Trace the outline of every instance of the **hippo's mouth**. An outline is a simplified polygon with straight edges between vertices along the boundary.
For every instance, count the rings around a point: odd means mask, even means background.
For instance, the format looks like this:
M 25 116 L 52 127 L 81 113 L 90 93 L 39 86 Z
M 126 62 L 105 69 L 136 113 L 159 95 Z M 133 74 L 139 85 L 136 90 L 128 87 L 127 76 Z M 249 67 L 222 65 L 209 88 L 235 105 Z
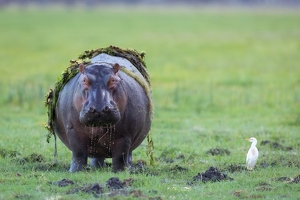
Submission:
M 117 110 L 113 110 L 108 113 L 100 112 L 102 113 L 98 113 L 84 112 L 86 113 L 80 112 L 80 114 L 79 119 L 81 123 L 87 126 L 97 127 L 109 125 L 115 125 L 121 118 L 120 112 Z

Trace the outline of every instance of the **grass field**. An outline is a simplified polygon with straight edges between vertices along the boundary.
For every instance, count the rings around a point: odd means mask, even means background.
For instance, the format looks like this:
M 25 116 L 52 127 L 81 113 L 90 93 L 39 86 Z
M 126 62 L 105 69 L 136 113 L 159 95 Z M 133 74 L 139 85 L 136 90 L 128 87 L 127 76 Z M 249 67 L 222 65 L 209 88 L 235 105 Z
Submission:
M 300 145 L 300 41 L 299 10 L 229 8 L 206 7 L 202 8 L 145 8 L 141 7 L 84 9 L 80 8 L 34 8 L 22 9 L 13 7 L 0 10 L 0 139 L 0 199 L 82 199 L 97 198 L 93 194 L 82 192 L 70 192 L 79 187 L 85 187 L 96 182 L 105 188 L 105 182 L 111 177 L 117 177 L 121 180 L 132 178 L 134 183 L 117 194 L 106 189 L 103 198 L 113 197 L 123 199 L 139 198 L 174 199 L 299 199 L 299 183 L 292 183 L 277 180 L 281 177 L 294 178 L 299 175 L 300 161 L 299 153 Z M 151 133 L 153 137 L 155 148 L 156 166 L 150 166 L 146 152 L 146 141 L 132 153 L 134 161 L 143 160 L 148 162 L 145 173 L 132 174 L 128 171 L 114 174 L 110 168 L 71 174 L 67 172 L 72 155 L 62 143 L 58 140 L 58 164 L 53 166 L 54 141 L 52 137 L 49 145 L 46 141 L 47 131 L 41 125 L 47 121 L 46 110 L 43 104 L 44 96 L 60 74 L 69 65 L 69 60 L 74 59 L 85 50 L 109 46 L 110 45 L 131 48 L 146 52 L 146 61 L 151 78 L 155 111 Z M 216 167 L 235 180 L 227 181 L 189 184 L 198 173 L 202 173 L 212 166 Z M 251 144 L 244 139 L 253 136 L 257 138 L 260 155 L 255 171 L 249 173 L 244 169 L 246 153 Z M 53 183 L 64 178 L 72 180 L 75 184 L 60 188 Z M 208 152 L 216 148 L 230 151 L 230 155 L 212 155 Z

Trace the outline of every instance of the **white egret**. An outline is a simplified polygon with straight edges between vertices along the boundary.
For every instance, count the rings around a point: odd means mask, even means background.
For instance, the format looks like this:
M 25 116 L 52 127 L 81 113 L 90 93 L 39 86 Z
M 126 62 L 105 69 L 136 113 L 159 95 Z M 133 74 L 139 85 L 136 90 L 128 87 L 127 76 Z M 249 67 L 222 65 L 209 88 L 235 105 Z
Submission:
M 251 146 L 247 154 L 246 163 L 248 171 L 249 170 L 253 170 L 254 167 L 258 159 L 259 154 L 258 150 L 256 146 L 257 142 L 257 139 L 253 137 L 246 139 L 247 140 L 250 142 L 252 142 Z

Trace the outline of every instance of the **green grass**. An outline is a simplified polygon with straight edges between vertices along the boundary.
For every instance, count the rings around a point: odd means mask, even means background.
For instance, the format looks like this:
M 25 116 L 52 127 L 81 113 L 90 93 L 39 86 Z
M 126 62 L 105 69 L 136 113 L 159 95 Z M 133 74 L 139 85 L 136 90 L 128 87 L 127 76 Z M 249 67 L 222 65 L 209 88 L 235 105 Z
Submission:
M 292 178 L 299 175 L 300 161 L 299 153 L 300 145 L 299 127 L 300 123 L 300 28 L 299 24 L 300 16 L 298 10 L 260 9 L 251 10 L 234 8 L 219 9 L 215 8 L 137 8 L 133 7 L 123 8 L 82 9 L 82 8 L 21 9 L 13 8 L 1 9 L 0 16 L 0 135 L 0 199 L 74 199 L 93 198 L 93 195 L 84 193 L 66 194 L 72 186 L 61 188 L 49 183 L 66 178 L 73 180 L 78 187 L 97 182 L 103 185 L 110 177 L 117 176 L 122 180 L 133 177 L 135 183 L 127 190 L 141 190 L 144 197 L 160 197 L 164 199 L 234 199 L 253 198 L 276 199 L 298 199 L 299 184 L 291 184 L 275 180 L 283 176 Z M 132 48 L 146 52 L 146 61 L 151 78 L 155 110 L 152 132 L 155 147 L 156 167 L 146 166 L 153 175 L 123 173 L 113 174 L 111 168 L 71 174 L 67 172 L 72 154 L 58 141 L 58 166 L 52 166 L 53 156 L 53 137 L 47 144 L 46 139 L 47 132 L 41 125 L 47 121 L 46 110 L 43 105 L 44 96 L 60 74 L 68 65 L 69 60 L 74 59 L 84 50 L 105 47 L 111 45 Z M 229 166 L 244 166 L 245 156 L 250 144 L 243 139 L 253 136 L 257 138 L 260 155 L 255 172 L 248 173 L 243 170 L 234 172 L 229 172 Z M 234 181 L 189 185 L 194 176 L 207 170 L 211 166 L 216 166 L 235 180 Z M 146 141 L 134 153 L 134 162 L 140 159 L 148 161 L 146 154 Z M 213 148 L 222 148 L 230 150 L 230 156 L 212 156 L 206 152 Z M 293 149 L 288 151 L 259 144 L 267 139 Z M 34 153 L 42 155 L 44 160 L 27 159 Z M 172 171 L 176 165 L 187 168 L 188 172 Z M 133 198 L 133 195 L 127 197 L 119 195 L 118 198 Z

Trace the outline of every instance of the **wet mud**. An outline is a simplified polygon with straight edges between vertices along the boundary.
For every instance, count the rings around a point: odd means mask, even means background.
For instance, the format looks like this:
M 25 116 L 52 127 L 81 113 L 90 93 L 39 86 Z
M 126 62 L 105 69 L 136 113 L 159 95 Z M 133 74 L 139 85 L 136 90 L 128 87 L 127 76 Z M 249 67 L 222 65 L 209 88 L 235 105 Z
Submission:
M 159 200 L 162 199 L 160 196 L 153 196 L 155 197 L 150 196 L 142 191 L 138 189 L 134 189 L 133 190 L 132 185 L 135 181 L 135 179 L 131 178 L 125 179 L 122 181 L 117 177 L 110 177 L 106 182 L 101 184 L 97 182 L 90 184 L 83 184 L 82 186 L 78 186 L 78 184 L 71 180 L 67 179 L 63 179 L 59 181 L 52 182 L 48 183 L 59 187 L 65 187 L 70 186 L 70 188 L 66 193 L 67 195 L 71 194 L 84 193 L 90 194 L 97 198 L 99 198 L 125 196 L 137 198 L 142 198 Z M 77 185 L 74 188 L 73 185 Z
M 218 168 L 214 167 L 210 167 L 209 169 L 202 173 L 198 173 L 195 177 L 194 175 L 192 182 L 188 183 L 189 184 L 194 184 L 198 182 L 206 183 L 207 182 L 218 182 L 228 180 L 230 181 L 234 180 L 234 179 L 230 177 L 226 174 L 221 172 Z
M 232 173 L 239 172 L 243 172 L 247 170 L 246 166 L 245 165 L 237 164 L 231 164 L 227 166 L 224 168 L 224 172 L 225 171 Z
M 166 174 L 170 177 L 175 179 L 179 176 L 186 175 L 186 183 L 190 186 L 197 186 L 198 184 L 220 182 L 225 181 L 233 181 L 232 174 L 237 172 L 248 173 L 244 164 L 233 164 L 227 163 L 220 167 L 210 167 L 205 171 L 190 175 L 191 168 L 188 163 L 194 164 L 199 159 L 199 155 L 178 154 L 179 149 L 171 148 L 163 152 L 156 160 L 160 164 L 155 167 L 150 166 L 143 160 L 139 160 L 133 163 L 129 170 L 130 175 L 134 175 L 139 174 L 145 176 L 157 176 Z M 107 180 L 91 183 L 76 183 L 75 181 L 65 178 L 58 181 L 49 182 L 49 185 L 65 188 L 65 195 L 85 193 L 97 198 L 116 198 L 123 196 L 131 198 L 154 199 L 162 199 L 156 190 L 152 191 L 144 191 L 140 190 L 139 185 L 144 184 L 143 180 L 137 180 L 131 177 L 121 180 L 117 177 L 112 177 Z M 32 168 L 33 165 L 35 170 L 46 171 L 60 171 L 67 172 L 70 164 L 66 163 L 53 164 L 47 161 L 42 155 L 34 153 L 27 156 L 22 157 L 19 152 L 0 149 L 0 157 L 11 158 L 12 161 L 16 162 L 24 167 Z M 292 155 L 273 158 L 265 155 L 260 157 L 258 167 L 272 167 L 277 166 L 296 167 L 300 167 L 300 162 L 297 155 L 291 154 Z M 261 143 L 262 146 L 266 146 L 272 149 L 290 151 L 294 148 L 274 142 L 266 140 Z M 300 184 L 300 175 L 293 177 L 282 177 L 274 178 L 273 181 L 281 182 L 284 184 Z M 205 153 L 210 156 L 228 156 L 231 154 L 229 150 L 220 148 L 212 148 Z M 254 189 L 261 192 L 271 191 L 277 188 L 266 182 L 261 182 L 256 185 Z M 232 194 L 237 197 L 247 197 L 247 194 L 242 190 L 235 190 Z M 107 163 L 110 168 L 111 164 Z M 226 174 L 230 172 L 230 176 Z M 16 175 L 21 177 L 21 174 Z
M 62 180 L 51 183 L 51 184 L 55 185 L 59 187 L 65 187 L 71 185 L 75 184 L 74 183 L 72 180 L 66 179 L 62 179 Z
M 231 153 L 228 149 L 220 148 L 213 148 L 209 150 L 205 153 L 208 154 L 209 154 L 213 156 L 220 155 L 220 156 L 227 155 L 229 156 Z
M 281 182 L 290 183 L 294 183 L 299 184 L 300 182 L 300 175 L 295 176 L 294 178 L 286 177 L 280 177 L 276 179 L 277 181 Z
M 273 186 L 272 188 L 271 184 L 264 182 L 262 182 L 258 184 L 255 188 L 255 190 L 260 191 L 269 191 L 273 190 Z
M 272 149 L 282 150 L 285 151 L 289 151 L 293 150 L 293 148 L 289 146 L 285 146 L 277 142 L 272 141 L 268 140 L 265 140 L 261 142 L 260 145 L 263 146 L 268 146 Z
M 189 169 L 181 166 L 179 165 L 175 165 L 175 166 L 170 168 L 170 172 L 174 173 L 179 172 L 180 172 L 180 173 L 189 171 Z
M 43 163 L 47 160 L 40 154 L 32 153 L 34 154 L 31 154 L 25 157 L 16 158 L 15 161 L 23 165 L 27 163 Z
M 132 165 L 129 170 L 130 170 L 130 174 L 143 174 L 149 172 L 147 171 L 146 162 L 142 160 L 139 160 L 137 163 Z
M 118 179 L 120 178 L 114 177 L 110 178 L 107 182 L 106 180 L 106 185 L 108 188 L 108 189 L 112 190 L 123 189 L 125 184 L 125 183 L 122 182 Z
M 298 155 L 296 154 L 290 154 L 287 156 L 282 155 L 280 156 L 275 158 L 271 156 L 267 155 L 268 156 L 261 156 L 260 160 L 259 161 L 259 166 L 263 168 L 274 167 L 278 166 L 285 167 L 293 167 L 300 168 L 300 160 Z
M 13 158 L 19 155 L 20 155 L 20 153 L 16 151 L 12 150 L 9 150 L 1 148 L 0 151 L 0 156 L 4 158 L 8 157 Z

